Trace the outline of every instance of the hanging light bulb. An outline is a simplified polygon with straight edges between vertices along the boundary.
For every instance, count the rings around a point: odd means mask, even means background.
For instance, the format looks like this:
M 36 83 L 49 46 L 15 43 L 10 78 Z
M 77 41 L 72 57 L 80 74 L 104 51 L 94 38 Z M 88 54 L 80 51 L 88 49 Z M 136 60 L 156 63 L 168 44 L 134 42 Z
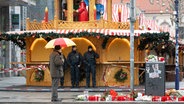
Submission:
M 161 9 L 160 11 L 161 15 L 163 12 Z
M 167 5 L 163 2 L 162 5 L 163 6 Z
M 157 0 L 156 3 L 159 4 L 159 0 Z

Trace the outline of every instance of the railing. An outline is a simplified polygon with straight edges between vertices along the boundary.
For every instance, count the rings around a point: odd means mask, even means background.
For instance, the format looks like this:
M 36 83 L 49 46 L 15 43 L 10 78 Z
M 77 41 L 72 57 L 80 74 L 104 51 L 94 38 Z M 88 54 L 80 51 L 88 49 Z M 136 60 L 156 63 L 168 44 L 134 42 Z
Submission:
M 75 21 L 71 22 L 62 20 L 57 20 L 55 17 L 54 20 L 50 21 L 46 23 L 47 22 L 38 22 L 35 20 L 34 20 L 31 22 L 29 19 L 29 17 L 26 22 L 26 30 L 44 30 L 48 29 L 46 30 L 53 29 L 118 29 L 127 30 L 131 27 L 130 26 L 129 22 L 118 22 L 108 21 L 101 19 L 102 20 L 86 21 L 82 21 L 84 22 L 79 21 Z M 135 24 L 135 29 L 138 29 L 138 19 Z

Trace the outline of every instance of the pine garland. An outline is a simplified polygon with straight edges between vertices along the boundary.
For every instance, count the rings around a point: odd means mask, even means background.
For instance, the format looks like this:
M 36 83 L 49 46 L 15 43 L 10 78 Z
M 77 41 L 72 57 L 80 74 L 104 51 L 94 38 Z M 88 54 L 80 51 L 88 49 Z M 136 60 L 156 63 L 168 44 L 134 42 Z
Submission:
M 39 82 L 44 80 L 44 70 L 40 68 L 36 68 L 35 73 L 35 77 L 34 78 L 36 82 Z
M 129 38 L 129 36 L 124 36 L 112 35 L 114 36 L 107 34 L 109 35 L 105 35 L 100 33 L 90 32 L 85 31 L 83 32 L 77 33 L 73 33 L 71 32 L 66 34 L 62 33 L 62 34 L 50 32 L 51 33 L 28 33 L 26 32 L 22 34 L 12 34 L 2 33 L 0 36 L 0 40 L 12 41 L 14 44 L 18 45 L 21 49 L 25 49 L 26 44 L 25 40 L 27 36 L 28 37 L 40 38 L 40 36 L 41 36 L 47 40 L 48 39 L 52 39 L 62 37 L 72 38 L 73 37 L 86 37 L 91 36 L 104 38 L 102 45 L 102 48 L 105 49 L 106 47 L 106 45 L 110 37 L 119 38 Z M 143 33 L 139 36 L 140 40 L 140 45 L 139 43 L 138 49 L 142 50 L 149 49 L 155 49 L 159 44 L 164 42 L 167 43 L 169 39 L 169 33 L 167 32 L 164 32 L 160 33 Z M 136 35 L 135 38 L 138 38 Z
M 128 77 L 127 78 L 127 73 L 122 70 L 124 69 L 120 69 L 119 72 L 118 70 L 114 76 L 114 78 L 115 78 L 117 82 L 124 82 Z

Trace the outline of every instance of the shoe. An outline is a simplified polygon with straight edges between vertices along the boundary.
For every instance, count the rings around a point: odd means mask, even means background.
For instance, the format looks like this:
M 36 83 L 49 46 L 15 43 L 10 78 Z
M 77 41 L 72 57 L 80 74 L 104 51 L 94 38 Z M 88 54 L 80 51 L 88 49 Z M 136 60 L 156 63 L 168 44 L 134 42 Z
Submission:
M 64 86 L 60 86 L 59 88 L 64 88 Z
M 91 86 L 87 86 L 84 88 L 89 88 Z
M 79 86 L 80 85 L 76 84 L 76 88 L 79 88 Z
M 93 86 L 93 88 L 96 88 L 96 86 Z
M 61 102 L 61 99 L 53 99 L 55 100 L 51 100 L 51 102 Z

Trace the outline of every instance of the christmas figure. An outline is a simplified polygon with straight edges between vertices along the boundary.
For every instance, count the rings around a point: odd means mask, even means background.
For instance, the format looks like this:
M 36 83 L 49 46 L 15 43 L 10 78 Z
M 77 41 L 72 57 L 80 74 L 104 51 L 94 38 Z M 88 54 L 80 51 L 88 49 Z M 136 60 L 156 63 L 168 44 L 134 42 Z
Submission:
M 94 19 L 99 20 L 101 16 L 102 15 L 104 14 L 104 5 L 102 5 L 100 1 L 102 0 L 96 0 L 95 7 L 96 7 L 95 11 L 97 12 L 93 15 L 96 15 L 96 18 Z M 88 5 L 89 7 L 89 0 L 84 0 L 84 1 L 87 7 Z
M 96 9 L 96 20 L 99 20 L 102 14 L 103 16 L 104 13 L 104 4 L 103 6 L 100 2 L 100 0 L 96 0 L 96 5 L 95 3 Z
M 81 0 L 79 7 L 79 9 L 75 11 L 78 12 L 78 20 L 81 21 L 88 21 L 89 20 L 87 8 L 86 10 L 86 3 L 83 1 L 85 0 Z

